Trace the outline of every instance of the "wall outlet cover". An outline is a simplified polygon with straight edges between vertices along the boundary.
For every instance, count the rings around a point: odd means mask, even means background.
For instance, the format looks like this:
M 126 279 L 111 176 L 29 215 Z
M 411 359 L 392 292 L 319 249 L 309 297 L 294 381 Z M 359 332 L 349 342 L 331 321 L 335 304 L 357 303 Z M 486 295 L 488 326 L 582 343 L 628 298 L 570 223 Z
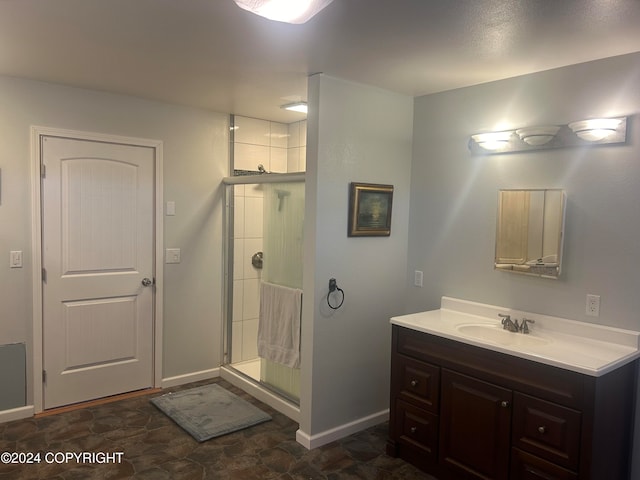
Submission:
M 598 317 L 600 308 L 600 295 L 587 294 L 586 299 L 586 315 L 589 316 Z
M 168 264 L 173 264 L 180 263 L 181 259 L 181 253 L 180 248 L 167 248 L 165 251 L 165 263 Z
M 414 286 L 419 287 L 423 287 L 423 271 L 415 270 L 414 273 Z
M 22 263 L 22 251 L 11 251 L 10 254 L 10 268 L 22 268 L 23 264 Z

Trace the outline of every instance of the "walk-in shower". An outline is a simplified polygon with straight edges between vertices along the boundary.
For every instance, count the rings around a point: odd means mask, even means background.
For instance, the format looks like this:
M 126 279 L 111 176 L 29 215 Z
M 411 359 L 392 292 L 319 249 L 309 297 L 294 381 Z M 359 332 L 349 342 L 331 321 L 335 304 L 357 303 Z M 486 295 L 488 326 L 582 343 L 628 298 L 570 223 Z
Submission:
M 261 287 L 262 283 L 302 290 L 304 201 L 305 190 L 304 173 L 282 174 L 264 174 L 260 175 L 238 176 L 225 178 L 226 215 L 225 224 L 225 304 L 224 361 L 223 371 L 245 381 L 294 407 L 298 405 L 300 392 L 300 370 L 258 356 L 258 339 Z

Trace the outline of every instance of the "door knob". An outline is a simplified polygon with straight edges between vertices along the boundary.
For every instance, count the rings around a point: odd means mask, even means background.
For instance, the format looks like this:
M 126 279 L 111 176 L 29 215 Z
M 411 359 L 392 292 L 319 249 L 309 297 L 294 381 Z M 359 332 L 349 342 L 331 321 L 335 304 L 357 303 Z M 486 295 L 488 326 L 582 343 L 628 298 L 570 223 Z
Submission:
M 153 282 L 152 280 L 146 277 L 144 278 L 143 278 L 141 282 L 143 286 L 147 287 L 151 285 Z

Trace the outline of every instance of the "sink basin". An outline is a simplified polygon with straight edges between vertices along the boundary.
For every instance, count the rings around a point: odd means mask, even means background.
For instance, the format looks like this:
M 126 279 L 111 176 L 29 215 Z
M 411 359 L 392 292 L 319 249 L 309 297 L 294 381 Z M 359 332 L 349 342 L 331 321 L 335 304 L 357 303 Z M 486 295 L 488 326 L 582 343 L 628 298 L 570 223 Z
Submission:
M 462 335 L 471 338 L 482 341 L 499 345 L 512 346 L 542 346 L 550 343 L 550 340 L 526 334 L 511 332 L 503 329 L 501 325 L 487 324 L 464 324 L 456 327 L 457 331 Z

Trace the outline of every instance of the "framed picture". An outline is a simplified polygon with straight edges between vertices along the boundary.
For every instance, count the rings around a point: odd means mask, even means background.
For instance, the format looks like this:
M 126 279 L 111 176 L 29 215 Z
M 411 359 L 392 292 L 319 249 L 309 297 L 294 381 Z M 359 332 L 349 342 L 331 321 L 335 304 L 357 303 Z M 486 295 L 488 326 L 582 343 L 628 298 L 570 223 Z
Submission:
M 387 185 L 360 183 L 350 182 L 348 236 L 389 236 L 391 227 L 392 202 L 393 196 L 393 185 Z

